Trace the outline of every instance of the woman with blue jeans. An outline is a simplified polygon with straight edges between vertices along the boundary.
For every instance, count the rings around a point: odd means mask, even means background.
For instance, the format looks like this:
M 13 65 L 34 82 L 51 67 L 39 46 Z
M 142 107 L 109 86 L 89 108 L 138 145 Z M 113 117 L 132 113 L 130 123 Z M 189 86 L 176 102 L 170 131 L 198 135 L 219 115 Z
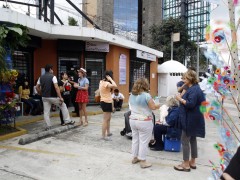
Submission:
M 140 167 L 142 168 L 146 168 L 151 167 L 151 163 L 146 162 L 146 158 L 148 147 L 149 142 L 151 138 L 153 129 L 153 121 L 152 110 L 158 109 L 160 106 L 160 104 L 156 105 L 153 100 L 151 96 L 148 92 L 149 92 L 149 84 L 146 78 L 140 78 L 134 83 L 131 94 L 129 98 L 129 104 L 131 112 L 130 120 L 130 124 L 132 131 L 132 150 L 133 158 L 132 163 L 135 164 L 139 162 L 140 162 Z

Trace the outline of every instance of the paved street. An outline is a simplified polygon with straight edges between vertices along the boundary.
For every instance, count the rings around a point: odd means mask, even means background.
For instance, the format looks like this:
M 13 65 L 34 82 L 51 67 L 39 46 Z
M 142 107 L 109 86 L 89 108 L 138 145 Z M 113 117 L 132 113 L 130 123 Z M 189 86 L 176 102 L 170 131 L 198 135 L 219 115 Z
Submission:
M 159 152 L 149 151 L 147 160 L 153 163 L 153 167 L 146 169 L 141 169 L 139 165 L 131 165 L 131 140 L 119 135 L 124 126 L 124 122 L 123 113 L 129 109 L 125 108 L 120 112 L 116 112 L 112 115 L 111 128 L 113 134 L 112 141 L 108 142 L 100 140 L 101 134 L 101 130 L 102 114 L 89 116 L 89 127 L 79 127 L 60 134 L 25 145 L 19 145 L 18 141 L 20 137 L 15 138 L 2 142 L 0 146 L 0 177 L 5 180 L 14 179 L 75 179 L 85 179 L 89 180 L 94 179 L 161 179 L 175 180 L 177 178 L 186 180 L 199 179 L 206 179 L 211 176 L 211 168 L 209 162 L 210 159 L 217 164 L 219 161 L 218 154 L 212 145 L 219 140 L 219 135 L 217 131 L 217 126 L 213 123 L 207 120 L 206 123 L 207 134 L 205 139 L 198 139 L 199 155 L 197 162 L 197 169 L 190 172 L 178 172 L 173 169 L 174 165 L 181 163 L 182 156 L 182 152 Z M 22 126 L 22 128 L 26 129 L 32 134 L 42 131 L 45 125 L 45 121 L 39 121 L 35 123 Z M 55 117 L 52 121 L 57 127 L 60 122 L 59 118 Z M 229 105 L 232 111 L 234 110 L 233 106 Z M 158 119 L 158 112 L 155 111 L 156 116 Z M 79 118 L 72 118 L 77 122 Z

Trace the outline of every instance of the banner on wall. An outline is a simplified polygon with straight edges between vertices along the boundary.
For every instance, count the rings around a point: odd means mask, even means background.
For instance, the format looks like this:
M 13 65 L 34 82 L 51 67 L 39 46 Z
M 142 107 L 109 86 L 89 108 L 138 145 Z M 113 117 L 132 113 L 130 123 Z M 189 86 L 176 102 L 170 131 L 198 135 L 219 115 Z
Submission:
M 85 50 L 88 51 L 103 52 L 109 52 L 109 45 L 108 43 L 96 42 L 95 42 L 90 41 L 86 42 L 86 45 Z
M 126 60 L 127 56 L 124 54 L 120 54 L 119 61 L 119 84 L 126 84 Z

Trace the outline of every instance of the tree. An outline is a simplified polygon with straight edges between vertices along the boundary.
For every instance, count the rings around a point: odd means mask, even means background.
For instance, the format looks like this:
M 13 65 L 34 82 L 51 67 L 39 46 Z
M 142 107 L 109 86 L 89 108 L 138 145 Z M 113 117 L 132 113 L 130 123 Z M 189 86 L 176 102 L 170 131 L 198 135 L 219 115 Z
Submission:
M 164 20 L 163 19 L 162 24 L 158 25 L 160 26 L 154 25 L 150 28 L 151 38 L 151 48 L 153 48 L 162 51 L 164 54 L 164 62 L 171 59 L 171 34 L 174 33 L 180 33 L 180 41 L 178 42 L 174 42 L 173 57 L 173 59 L 178 61 L 182 63 L 184 62 L 186 57 L 188 56 L 190 57 L 190 61 L 192 61 L 195 56 L 196 58 L 197 47 L 195 43 L 190 40 L 185 23 L 179 18 L 173 19 L 175 18 L 170 17 L 169 19 Z
M 9 27 L 5 25 L 1 25 L 0 28 L 0 72 L 4 71 L 7 69 L 5 61 L 5 59 L 7 48 L 10 53 L 14 50 L 16 50 L 20 47 L 26 47 L 30 38 L 27 33 L 28 33 L 28 28 L 24 26 L 18 24 L 11 27 Z
M 78 21 L 76 20 L 72 17 L 68 16 L 68 25 L 71 26 L 78 26 Z

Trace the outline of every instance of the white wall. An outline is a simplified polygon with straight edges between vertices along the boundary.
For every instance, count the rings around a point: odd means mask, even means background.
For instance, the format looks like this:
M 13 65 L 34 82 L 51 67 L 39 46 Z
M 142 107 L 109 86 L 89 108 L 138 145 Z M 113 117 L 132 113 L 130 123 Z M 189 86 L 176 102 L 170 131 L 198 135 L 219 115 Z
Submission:
M 173 95 L 177 94 L 177 86 L 176 86 L 179 81 L 181 81 L 181 76 L 169 76 L 169 80 L 168 85 L 169 86 L 168 97 L 169 95 Z
M 168 93 L 168 80 L 169 74 L 165 73 L 159 73 L 158 76 L 158 96 L 161 97 L 159 96 L 163 97 L 167 97 Z

